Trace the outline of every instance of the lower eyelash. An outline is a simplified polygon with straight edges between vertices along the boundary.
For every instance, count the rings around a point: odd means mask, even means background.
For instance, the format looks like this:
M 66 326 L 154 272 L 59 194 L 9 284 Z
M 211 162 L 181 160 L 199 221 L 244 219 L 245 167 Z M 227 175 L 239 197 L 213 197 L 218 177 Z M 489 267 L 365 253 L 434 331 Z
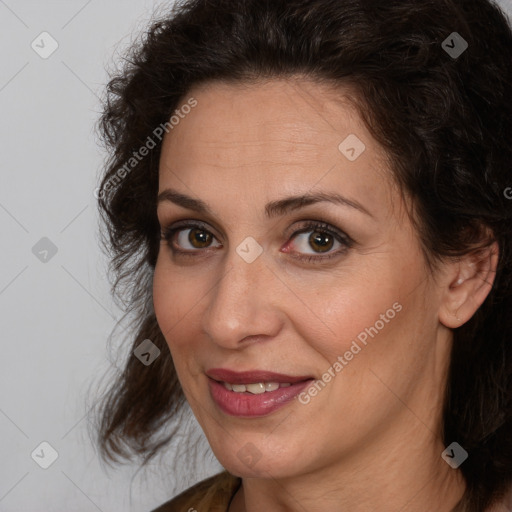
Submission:
M 340 255 L 346 252 L 346 247 L 342 249 L 338 249 L 338 251 L 331 252 L 323 256 L 307 255 L 303 255 L 299 253 L 295 255 L 291 255 L 292 258 L 297 259 L 301 261 L 307 262 L 322 261 L 328 260 L 332 258 Z

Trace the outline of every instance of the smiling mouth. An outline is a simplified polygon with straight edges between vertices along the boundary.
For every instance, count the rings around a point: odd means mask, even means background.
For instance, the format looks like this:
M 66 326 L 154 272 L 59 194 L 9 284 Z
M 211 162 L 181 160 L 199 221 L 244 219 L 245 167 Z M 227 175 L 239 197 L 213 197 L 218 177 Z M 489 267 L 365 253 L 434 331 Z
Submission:
M 314 377 L 308 375 L 304 376 L 290 375 L 263 370 L 236 371 L 226 368 L 214 368 L 206 371 L 211 398 L 223 412 L 229 415 L 241 417 L 259 417 L 272 413 L 289 403 L 307 386 L 313 381 Z
M 312 375 L 296 376 L 279 373 L 263 370 L 259 370 L 237 371 L 226 368 L 215 368 L 205 371 L 206 376 L 218 382 L 232 386 L 232 391 L 238 391 L 233 386 L 245 386 L 249 392 L 253 386 L 255 394 L 276 389 L 275 385 L 284 387 L 308 380 L 313 379 Z M 247 391 L 240 388 L 241 392 Z
M 218 408 L 227 415 L 242 418 L 260 418 L 271 414 L 293 403 L 295 398 L 316 379 L 311 376 L 305 376 L 289 375 L 262 370 L 253 370 L 240 372 L 225 368 L 216 368 L 206 371 L 210 396 Z
M 220 381 L 224 386 L 227 390 L 232 391 L 236 393 L 255 394 L 261 394 L 274 391 L 280 388 L 289 387 L 293 384 L 289 383 L 267 382 L 262 382 L 246 384 L 233 384 L 228 382 Z

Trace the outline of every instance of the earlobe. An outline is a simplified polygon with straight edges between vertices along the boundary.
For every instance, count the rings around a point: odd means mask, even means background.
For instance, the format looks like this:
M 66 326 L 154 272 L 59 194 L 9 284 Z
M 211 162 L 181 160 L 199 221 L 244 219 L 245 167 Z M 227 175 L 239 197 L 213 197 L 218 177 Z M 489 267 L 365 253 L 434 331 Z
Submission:
M 486 299 L 492 288 L 497 268 L 499 251 L 498 245 L 495 241 L 490 246 L 464 256 L 453 266 L 453 272 L 446 277 L 445 290 L 439 312 L 439 320 L 445 326 L 451 328 L 458 328 L 471 318 Z

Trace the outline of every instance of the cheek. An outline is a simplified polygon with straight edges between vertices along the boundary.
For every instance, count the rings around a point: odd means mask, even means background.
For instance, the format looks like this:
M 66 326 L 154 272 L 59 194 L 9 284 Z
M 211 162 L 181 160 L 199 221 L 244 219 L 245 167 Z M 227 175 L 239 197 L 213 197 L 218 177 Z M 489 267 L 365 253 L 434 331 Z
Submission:
M 193 355 L 198 353 L 200 349 L 201 338 L 199 334 L 201 314 L 207 305 L 213 284 L 211 279 L 212 273 L 207 271 L 191 271 L 189 267 L 181 269 L 172 265 L 165 253 L 165 248 L 162 248 L 155 269 L 153 280 L 153 303 L 157 321 L 173 357 L 177 368 L 186 362 L 194 359 Z
M 314 296 L 316 311 L 323 311 L 322 320 L 329 328 L 324 336 L 317 336 L 306 322 L 301 323 L 304 329 L 302 335 L 325 360 L 321 378 L 328 387 L 328 392 L 318 391 L 324 397 L 330 394 L 330 402 L 344 404 L 345 409 L 354 411 L 352 420 L 355 427 L 364 421 L 365 415 L 384 417 L 392 406 L 397 406 L 396 398 L 382 382 L 386 383 L 401 396 L 407 398 L 419 376 L 423 374 L 428 363 L 428 351 L 435 336 L 435 323 L 434 306 L 425 307 L 425 301 L 429 302 L 430 292 L 420 265 L 406 272 L 389 266 L 386 272 L 381 266 L 381 271 L 366 275 L 374 281 L 374 285 L 358 281 L 341 280 L 333 283 L 330 289 L 321 287 Z M 323 389 L 325 385 L 320 383 L 318 389 Z M 313 389 L 313 397 L 317 394 Z
M 159 255 L 153 278 L 153 301 L 156 318 L 170 351 L 181 386 L 188 400 L 192 399 L 189 390 L 190 385 L 196 372 L 193 355 L 194 346 L 193 341 L 196 337 L 192 331 L 193 326 L 197 324 L 193 318 L 194 308 L 198 306 L 197 293 L 195 284 L 185 279 L 175 270 L 171 269 L 165 260 L 161 260 Z
M 155 268 L 153 280 L 153 301 L 156 318 L 160 328 L 171 350 L 176 345 L 176 341 L 183 338 L 175 335 L 178 330 L 182 331 L 187 325 L 183 320 L 191 314 L 193 310 L 193 306 L 197 303 L 197 289 L 195 285 L 185 280 L 177 271 L 172 271 L 160 255 Z
M 362 272 L 353 268 L 348 271 L 314 279 L 310 282 L 306 279 L 289 284 L 295 295 L 302 300 L 294 299 L 292 294 L 288 294 L 288 299 L 283 301 L 283 305 L 287 304 L 287 314 L 300 329 L 301 337 L 311 343 L 315 350 L 331 362 L 335 361 L 338 355 L 342 355 L 351 348 L 352 342 L 359 336 L 360 345 L 364 346 L 364 341 L 373 339 L 371 335 L 389 330 L 389 325 L 398 321 L 399 313 L 395 310 L 401 307 L 397 304 L 393 309 L 393 304 L 399 302 L 402 294 L 401 285 L 391 268 L 375 266 L 372 272 L 366 270 Z

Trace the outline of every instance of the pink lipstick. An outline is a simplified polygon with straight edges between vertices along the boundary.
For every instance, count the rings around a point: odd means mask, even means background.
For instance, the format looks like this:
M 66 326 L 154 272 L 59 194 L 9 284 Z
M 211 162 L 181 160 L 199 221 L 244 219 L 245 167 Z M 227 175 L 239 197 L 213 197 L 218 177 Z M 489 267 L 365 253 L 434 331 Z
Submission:
M 226 414 L 241 417 L 257 417 L 267 415 L 284 406 L 295 398 L 314 378 L 310 376 L 295 376 L 259 370 L 240 372 L 219 368 L 206 371 L 211 396 L 219 408 Z

